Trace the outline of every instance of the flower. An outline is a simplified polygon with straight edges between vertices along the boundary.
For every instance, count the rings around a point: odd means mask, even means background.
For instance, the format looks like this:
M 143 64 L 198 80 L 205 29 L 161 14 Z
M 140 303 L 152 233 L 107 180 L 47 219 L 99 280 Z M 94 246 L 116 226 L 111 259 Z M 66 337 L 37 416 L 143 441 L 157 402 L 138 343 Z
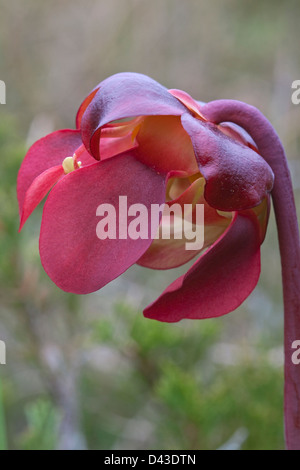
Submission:
M 36 206 L 51 189 L 44 207 L 40 237 L 40 253 L 43 266 L 52 280 L 65 291 L 84 294 L 97 290 L 118 276 L 135 263 L 154 269 L 170 269 L 185 263 L 206 249 L 187 272 L 172 283 L 144 312 L 145 316 L 162 321 L 174 322 L 184 318 L 205 318 L 223 315 L 237 308 L 254 289 L 260 275 L 260 247 L 266 232 L 269 210 L 269 195 L 273 185 L 273 172 L 259 153 L 253 140 L 242 128 L 230 123 L 213 124 L 202 114 L 203 105 L 181 90 L 169 90 L 150 78 L 137 73 L 119 73 L 101 82 L 82 103 L 78 111 L 76 121 L 77 130 L 64 130 L 55 132 L 36 142 L 29 150 L 21 167 L 18 178 L 18 196 L 22 226 Z M 128 204 L 144 204 L 150 211 L 152 204 L 181 205 L 192 203 L 191 221 L 195 226 L 195 204 L 203 204 L 205 225 L 203 249 L 185 250 L 185 239 L 178 240 L 174 235 L 177 220 L 161 218 L 146 238 L 126 239 L 121 238 L 101 240 L 96 236 L 96 211 L 100 203 L 110 203 L 115 207 L 119 217 L 117 200 L 120 195 L 128 197 Z M 171 225 L 173 236 L 168 240 L 153 236 L 167 224 Z
M 40 237 L 41 261 L 47 273 L 58 286 L 67 291 L 82 294 L 97 290 L 118 276 L 134 263 L 154 269 L 167 269 L 179 266 L 199 255 L 191 268 L 168 287 L 157 300 L 145 309 L 144 316 L 162 321 L 173 322 L 186 318 L 208 318 L 227 314 L 239 306 L 256 286 L 260 272 L 260 246 L 265 237 L 268 221 L 271 192 L 276 218 L 281 257 L 285 319 L 284 335 L 285 367 L 285 431 L 287 449 L 300 449 L 300 384 L 298 366 L 291 360 L 294 342 L 300 338 L 300 249 L 299 232 L 290 173 L 282 144 L 269 121 L 255 108 L 239 101 L 219 100 L 206 104 L 196 101 L 182 90 L 169 90 L 150 78 L 140 74 L 122 73 L 110 77 L 99 84 L 82 103 L 76 117 L 76 129 L 55 132 L 36 142 L 29 150 L 19 172 L 17 189 L 20 208 L 21 228 L 36 206 L 51 189 L 44 207 Z M 117 209 L 117 216 L 122 219 L 117 202 L 119 196 L 127 196 L 129 204 L 142 204 L 148 208 L 165 203 L 163 214 L 145 237 L 100 240 L 96 235 L 95 215 L 100 202 L 111 204 Z M 181 220 L 187 218 L 192 227 L 197 227 L 197 204 L 204 205 L 204 246 L 193 250 L 185 250 L 186 239 L 176 237 Z M 181 212 L 179 217 L 165 218 L 165 209 L 184 208 L 189 203 L 189 213 Z M 164 228 L 170 229 L 172 236 L 166 240 L 162 235 Z

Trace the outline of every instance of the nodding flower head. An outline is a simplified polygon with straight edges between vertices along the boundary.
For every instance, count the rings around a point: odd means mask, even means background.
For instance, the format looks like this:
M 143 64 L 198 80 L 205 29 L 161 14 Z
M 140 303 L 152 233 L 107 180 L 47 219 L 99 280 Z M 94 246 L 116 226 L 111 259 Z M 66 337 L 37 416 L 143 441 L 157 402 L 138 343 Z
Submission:
M 18 180 L 18 195 L 22 226 L 39 202 L 50 192 L 44 207 L 40 237 L 40 253 L 43 266 L 53 281 L 65 291 L 81 294 L 96 291 L 121 274 L 134 263 L 153 269 L 171 269 L 198 257 L 191 268 L 168 287 L 144 312 L 147 317 L 174 323 L 183 318 L 207 318 L 226 314 L 239 306 L 255 287 L 260 273 L 260 247 L 266 232 L 269 210 L 269 194 L 273 185 L 273 172 L 259 153 L 250 135 L 238 126 L 225 122 L 217 125 L 207 119 L 202 112 L 203 105 L 181 90 L 169 90 L 150 78 L 143 75 L 132 73 L 120 73 L 101 82 L 82 103 L 77 113 L 76 130 L 63 130 L 52 133 L 35 143 L 29 150 L 20 169 Z M 112 203 L 118 212 L 118 196 L 126 196 L 128 204 L 143 204 L 150 212 L 152 205 L 162 205 L 170 211 L 177 205 L 183 208 L 187 204 L 191 205 L 190 218 L 191 226 L 196 226 L 196 206 L 201 203 L 204 208 L 204 238 L 202 246 L 186 250 L 186 239 L 174 236 L 179 218 L 160 215 L 146 237 L 99 239 L 96 233 L 96 212 L 99 204 Z M 168 240 L 161 235 L 166 224 L 173 234 Z
M 271 123 L 255 108 L 239 101 L 220 100 L 205 104 L 195 100 L 183 90 L 169 90 L 147 76 L 134 73 L 121 73 L 108 78 L 95 87 L 80 106 L 76 118 L 76 130 L 60 130 L 40 139 L 29 149 L 19 172 L 17 189 L 20 211 L 20 230 L 37 205 L 49 192 L 43 212 L 40 236 L 41 261 L 50 278 L 63 290 L 79 294 L 86 294 L 97 290 L 120 275 L 134 263 L 153 269 L 171 269 L 196 258 L 194 264 L 143 311 L 146 317 L 173 323 L 184 318 L 197 319 L 215 317 L 229 313 L 240 305 L 256 286 L 260 272 L 260 247 L 267 229 L 271 191 L 275 209 L 281 255 L 285 314 L 285 418 L 287 448 L 300 450 L 300 374 L 290 359 L 293 340 L 300 338 L 300 251 L 299 234 L 291 180 L 283 147 Z M 98 218 L 109 208 L 122 225 L 119 232 L 110 227 L 104 237 L 98 237 Z M 182 234 L 182 225 L 194 230 L 202 224 L 203 243 L 187 249 L 188 233 Z M 127 215 L 119 204 L 120 199 L 125 199 L 130 208 Z M 161 208 L 153 223 L 150 217 L 153 207 Z M 132 228 L 132 216 L 139 214 L 134 221 L 134 236 L 125 236 Z M 204 211 L 204 222 L 196 213 L 200 203 Z M 165 230 L 171 235 L 167 238 L 163 236 Z

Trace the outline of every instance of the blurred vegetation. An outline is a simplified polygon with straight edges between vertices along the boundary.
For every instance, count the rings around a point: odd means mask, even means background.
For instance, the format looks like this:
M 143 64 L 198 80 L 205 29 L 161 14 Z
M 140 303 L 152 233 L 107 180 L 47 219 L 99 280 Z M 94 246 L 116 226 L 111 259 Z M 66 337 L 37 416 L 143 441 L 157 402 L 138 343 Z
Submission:
M 40 266 L 38 243 L 41 207 L 34 213 L 22 232 L 18 235 L 18 211 L 15 190 L 17 172 L 29 144 L 54 129 L 73 126 L 76 110 L 83 97 L 101 80 L 114 73 L 128 70 L 146 73 L 171 88 L 182 88 L 201 100 L 224 98 L 241 99 L 259 107 L 274 124 L 287 150 L 294 182 L 296 201 L 299 209 L 300 168 L 299 159 L 300 136 L 299 127 L 300 108 L 291 104 L 291 82 L 300 78 L 299 25 L 300 3 L 296 1 L 220 0 L 209 2 L 202 0 L 152 0 L 69 1 L 0 0 L 0 79 L 7 83 L 7 105 L 0 105 L 0 149 L 1 153 L 0 192 L 0 338 L 7 344 L 7 366 L 0 366 L 0 376 L 6 425 L 1 427 L 1 404 L 0 409 L 0 446 L 14 449 L 88 448 L 93 449 L 280 449 L 284 447 L 283 437 L 282 308 L 280 268 L 274 220 L 272 215 L 266 240 L 262 249 L 262 276 L 258 287 L 241 308 L 224 318 L 202 321 L 185 321 L 170 325 L 144 319 L 140 312 L 181 271 L 153 272 L 136 266 L 101 291 L 84 297 L 78 297 L 60 292 L 50 281 Z

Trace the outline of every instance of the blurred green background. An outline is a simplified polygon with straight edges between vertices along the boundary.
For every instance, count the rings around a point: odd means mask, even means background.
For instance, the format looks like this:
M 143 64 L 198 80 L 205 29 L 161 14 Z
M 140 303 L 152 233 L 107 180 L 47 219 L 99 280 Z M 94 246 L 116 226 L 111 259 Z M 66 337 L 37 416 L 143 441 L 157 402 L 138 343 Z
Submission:
M 293 177 L 297 207 L 300 208 L 300 107 L 291 103 L 291 83 L 300 77 L 299 31 L 300 1 L 214 0 L 140 0 L 78 1 L 0 0 L 0 79 L 5 81 L 7 89 L 7 105 L 0 105 L 1 186 L 0 191 L 0 340 L 7 342 L 7 365 L 0 365 L 0 448 L 19 449 L 279 449 L 283 448 L 283 361 L 282 338 L 283 314 L 279 258 L 274 218 L 272 213 L 266 240 L 262 248 L 262 275 L 257 289 L 239 309 L 223 318 L 201 321 L 183 321 L 177 324 L 163 324 L 142 318 L 142 307 L 155 298 L 178 275 L 178 271 L 156 272 L 134 266 L 121 277 L 97 293 L 82 297 L 65 294 L 55 287 L 40 266 L 38 243 L 41 209 L 37 210 L 22 232 L 18 234 L 18 211 L 15 192 L 17 171 L 29 145 L 52 130 L 74 126 L 75 113 L 81 101 L 96 84 L 111 74 L 122 71 L 134 71 L 148 74 L 169 88 L 184 89 L 197 99 L 204 101 L 220 98 L 239 99 L 259 107 L 275 126 L 286 148 Z

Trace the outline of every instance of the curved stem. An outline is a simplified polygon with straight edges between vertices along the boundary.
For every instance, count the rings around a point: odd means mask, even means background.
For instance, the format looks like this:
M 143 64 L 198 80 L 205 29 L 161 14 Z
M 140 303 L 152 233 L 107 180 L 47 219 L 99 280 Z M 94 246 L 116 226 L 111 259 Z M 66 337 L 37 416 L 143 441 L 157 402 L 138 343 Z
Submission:
M 217 123 L 228 121 L 234 122 L 242 127 L 252 136 L 258 147 L 259 152 L 273 169 L 275 179 L 272 196 L 276 219 L 281 258 L 284 305 L 284 326 L 285 376 L 285 396 L 284 400 L 285 422 L 285 434 L 287 448 L 291 450 L 300 450 L 300 365 L 293 364 L 292 359 L 293 350 L 292 345 L 295 340 L 300 340 L 300 247 L 297 217 L 290 174 L 283 147 L 278 136 L 270 123 L 258 109 L 241 102 L 229 100 L 219 100 L 204 105 L 201 109 L 202 114 L 211 121 Z

